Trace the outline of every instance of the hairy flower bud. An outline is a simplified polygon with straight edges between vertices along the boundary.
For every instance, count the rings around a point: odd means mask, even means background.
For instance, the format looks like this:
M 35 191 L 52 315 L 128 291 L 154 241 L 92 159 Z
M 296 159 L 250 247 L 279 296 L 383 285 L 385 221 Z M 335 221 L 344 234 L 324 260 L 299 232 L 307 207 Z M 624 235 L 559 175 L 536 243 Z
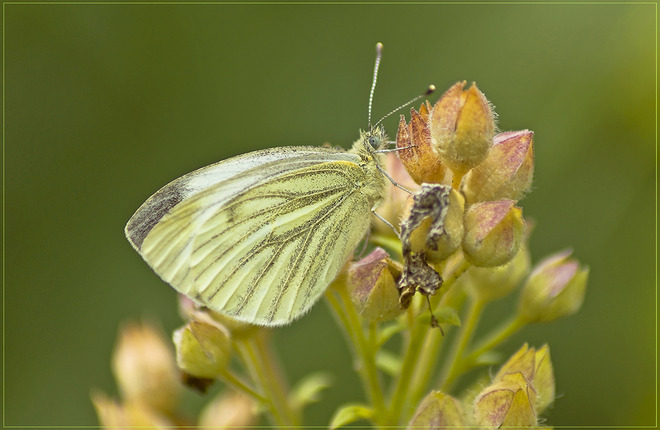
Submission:
M 347 284 L 352 301 L 362 316 L 368 321 L 379 322 L 389 320 L 397 316 L 402 312 L 399 306 L 399 294 L 395 277 L 399 278 L 400 270 L 393 261 L 389 259 L 387 252 L 380 248 L 376 248 L 370 254 L 359 261 L 351 264 L 348 271 Z
M 516 426 L 520 427 L 535 426 L 537 422 L 537 415 L 534 408 L 535 400 L 535 391 L 521 373 L 510 374 L 482 390 L 475 400 L 474 407 L 474 419 L 477 425 L 492 429 L 511 427 Z
M 192 320 L 184 326 L 173 333 L 173 340 L 177 351 L 176 355 L 178 367 L 189 375 L 198 378 L 215 378 L 226 368 L 230 360 L 232 347 L 228 331 L 221 325 L 212 321 Z
M 155 327 L 146 323 L 139 324 L 129 323 L 120 330 L 119 337 L 113 354 L 112 363 L 113 372 L 117 381 L 122 398 L 128 403 L 141 404 L 152 410 L 168 414 L 173 411 L 178 399 L 178 374 L 174 360 L 174 355 L 164 337 Z
M 530 275 L 522 290 L 518 308 L 519 315 L 527 322 L 548 322 L 577 312 L 583 303 L 589 269 L 580 267 L 579 262 L 569 258 L 572 251 L 563 251 L 540 262 Z
M 422 400 L 408 426 L 408 430 L 419 429 L 436 429 L 460 427 L 464 425 L 463 412 L 460 403 L 452 397 L 439 391 L 432 391 Z
M 463 181 L 462 188 L 467 200 L 471 204 L 477 202 L 505 199 L 517 200 L 521 199 L 531 186 L 534 168 L 533 139 L 533 132 L 526 130 L 521 131 L 500 133 L 494 137 L 494 144 L 485 160 L 480 164 L 468 172 Z
M 522 210 L 515 206 L 514 200 L 501 200 L 492 202 L 477 203 L 469 207 L 465 216 L 465 228 L 466 232 L 463 242 L 463 249 L 466 259 L 476 266 L 483 267 L 492 267 L 506 264 L 517 254 L 524 234 L 524 222 L 522 218 Z
M 555 395 L 555 382 L 553 369 L 548 346 L 546 345 L 539 349 L 530 348 L 526 343 L 503 365 L 493 379 L 493 382 L 498 382 L 504 380 L 510 375 L 519 373 L 532 385 L 536 393 L 534 406 L 537 415 L 539 415 L 554 401 Z
M 466 82 L 462 80 L 447 90 L 434 106 L 429 119 L 429 127 L 435 147 L 444 163 L 452 169 L 457 176 L 461 177 L 469 170 L 485 160 L 492 145 L 496 127 L 494 115 L 488 101 L 473 82 L 468 90 L 464 90 Z
M 442 183 L 449 184 L 451 180 L 451 171 L 442 162 L 433 144 L 428 123 L 428 113 L 431 108 L 427 103 L 421 107 L 419 113 L 411 108 L 411 122 L 407 125 L 402 114 L 397 136 L 397 148 L 402 149 L 397 152 L 402 163 L 415 182 L 419 184 L 426 183 Z

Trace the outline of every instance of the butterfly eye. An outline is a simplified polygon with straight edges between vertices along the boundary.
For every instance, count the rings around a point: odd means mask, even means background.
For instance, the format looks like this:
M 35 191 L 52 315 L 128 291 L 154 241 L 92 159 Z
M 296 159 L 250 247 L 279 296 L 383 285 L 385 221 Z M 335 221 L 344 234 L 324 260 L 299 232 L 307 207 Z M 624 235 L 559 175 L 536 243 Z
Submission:
M 380 139 L 374 136 L 370 136 L 368 139 L 368 142 L 370 146 L 374 149 L 378 149 L 380 146 Z

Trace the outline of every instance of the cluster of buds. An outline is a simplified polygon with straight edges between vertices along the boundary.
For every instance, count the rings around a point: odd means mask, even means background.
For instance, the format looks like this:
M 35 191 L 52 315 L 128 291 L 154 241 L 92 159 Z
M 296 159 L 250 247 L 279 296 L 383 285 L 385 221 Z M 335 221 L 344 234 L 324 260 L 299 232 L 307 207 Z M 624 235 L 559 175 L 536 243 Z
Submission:
M 412 109 L 410 123 L 406 123 L 402 115 L 397 136 L 398 153 L 401 161 L 415 182 L 451 186 L 450 196 L 443 234 L 437 236 L 435 249 L 427 249 L 427 260 L 432 263 L 442 261 L 461 247 L 466 259 L 476 267 L 496 267 L 507 263 L 518 253 L 524 233 L 522 210 L 515 205 L 531 186 L 533 171 L 533 133 L 528 130 L 496 134 L 495 116 L 490 104 L 474 83 L 467 90 L 465 81 L 454 84 L 432 108 L 427 101 L 418 112 Z
M 93 392 L 92 398 L 101 426 L 108 429 L 141 427 L 150 428 L 188 428 L 195 423 L 186 422 L 179 416 L 181 380 L 202 389 L 207 378 L 215 378 L 229 362 L 230 345 L 226 330 L 209 318 L 197 318 L 175 332 L 174 337 L 177 352 L 172 351 L 171 342 L 152 324 L 129 324 L 121 329 L 113 354 L 112 369 L 119 388 L 121 400 L 117 401 L 100 392 Z M 212 426 L 216 428 L 228 428 L 232 426 L 249 426 L 255 424 L 255 403 L 253 399 L 232 391 L 225 391 L 211 401 L 201 413 L 197 425 L 202 426 Z
M 427 101 L 418 110 L 412 109 L 409 124 L 402 115 L 396 141 L 398 152 L 388 155 L 386 168 L 396 182 L 415 191 L 412 196 L 392 186 L 379 212 L 393 224 L 400 224 L 404 267 L 396 266 L 384 251 L 380 250 L 352 266 L 348 284 L 354 292 L 354 301 L 370 320 L 387 319 L 397 315 L 395 299 L 384 301 L 384 284 L 391 294 L 391 284 L 396 283 L 400 293 L 399 308 L 405 308 L 416 291 L 431 296 L 442 286 L 442 278 L 434 275 L 451 266 L 451 258 L 460 254 L 470 265 L 464 283 L 473 297 L 487 302 L 508 295 L 530 272 L 530 258 L 525 244 L 529 231 L 517 202 L 530 190 L 534 168 L 533 132 L 528 130 L 496 133 L 495 115 L 489 102 L 474 83 L 468 88 L 463 80 L 450 87 L 433 106 Z M 555 269 L 535 269 L 521 300 L 520 311 L 525 322 L 547 321 L 555 317 L 572 313 L 581 306 L 587 270 L 578 270 L 576 262 Z M 568 292 L 551 298 L 546 297 L 560 291 L 566 285 Z M 376 285 L 378 291 L 373 296 L 367 304 L 366 299 Z M 385 224 L 378 223 L 375 230 L 384 233 Z M 563 310 L 550 310 L 551 304 Z
M 538 427 L 539 415 L 545 411 L 555 398 L 555 386 L 554 373 L 547 344 L 538 350 L 525 345 L 504 364 L 488 386 L 479 392 L 474 399 L 468 398 L 461 401 L 442 392 L 432 391 L 419 405 L 408 427 L 410 429 L 421 428 L 468 427 L 475 426 L 479 428 L 494 429 L 506 427 L 533 428 L 548 428 Z

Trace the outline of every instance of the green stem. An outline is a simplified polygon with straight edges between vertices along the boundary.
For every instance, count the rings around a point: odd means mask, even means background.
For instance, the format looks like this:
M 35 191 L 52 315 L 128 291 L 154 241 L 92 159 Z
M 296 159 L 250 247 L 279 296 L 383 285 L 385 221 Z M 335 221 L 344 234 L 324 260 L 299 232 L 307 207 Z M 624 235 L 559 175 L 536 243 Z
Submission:
M 267 400 L 265 398 L 232 372 L 227 369 L 223 369 L 220 374 L 220 377 L 224 383 L 236 390 L 244 393 L 261 403 L 267 403 Z
M 410 403 L 416 405 L 427 393 L 429 383 L 436 368 L 436 364 L 445 338 L 439 330 L 429 330 L 426 334 L 425 340 L 420 357 L 413 376 Z M 459 278 L 471 265 L 464 260 L 455 265 L 455 269 L 447 278 L 442 285 L 444 291 L 437 306 L 448 306 L 457 309 L 461 308 L 465 297 L 464 291 L 457 291 L 453 288 Z
M 272 352 L 267 340 L 265 331 L 240 342 L 243 360 L 255 380 L 259 385 L 264 394 L 265 404 L 272 416 L 274 423 L 281 427 L 291 427 L 299 425 L 299 419 L 297 415 L 290 406 L 288 400 L 283 377 L 276 358 Z
M 341 300 L 341 304 L 333 295 L 332 291 L 327 291 L 326 296 L 332 308 L 339 319 L 352 344 L 358 363 L 358 372 L 362 380 L 363 386 L 374 410 L 374 421 L 378 424 L 385 416 L 386 411 L 385 404 L 376 366 L 375 353 L 375 339 L 366 340 L 360 317 L 349 296 L 345 286 L 336 285 L 333 290 L 336 292 Z
M 483 340 L 466 356 L 464 362 L 466 367 L 471 367 L 482 354 L 493 349 L 510 337 L 527 324 L 524 321 L 518 317 L 516 317 L 511 319 L 506 323 L 502 325 Z
M 461 374 L 464 368 L 463 366 L 464 362 L 462 358 L 475 330 L 481 315 L 485 306 L 485 302 L 481 300 L 472 300 L 466 318 L 455 338 L 451 349 L 446 359 L 445 364 L 441 373 L 439 386 L 441 391 L 448 393 L 456 380 Z
M 404 347 L 405 352 L 400 374 L 396 380 L 396 383 L 392 397 L 388 422 L 396 426 L 401 420 L 404 407 L 409 404 L 408 393 L 411 384 L 413 372 L 417 368 L 425 333 L 430 329 L 429 325 L 417 320 L 415 320 L 407 342 Z M 433 331 L 439 331 L 434 328 Z
M 412 378 L 410 400 L 410 404 L 417 405 L 423 396 L 426 395 L 430 379 L 433 372 L 436 367 L 435 365 L 438 359 L 438 356 L 444 340 L 444 336 L 440 330 L 429 330 L 425 338 L 424 344 L 422 348 L 422 352 Z

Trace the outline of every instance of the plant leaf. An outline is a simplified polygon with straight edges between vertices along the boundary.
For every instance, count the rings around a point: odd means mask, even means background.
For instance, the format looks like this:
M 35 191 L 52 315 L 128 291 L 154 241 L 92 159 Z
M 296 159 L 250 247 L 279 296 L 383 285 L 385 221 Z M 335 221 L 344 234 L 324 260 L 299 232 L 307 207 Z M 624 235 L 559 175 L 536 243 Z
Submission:
M 332 375 L 326 372 L 316 372 L 305 376 L 302 380 L 298 382 L 291 392 L 290 396 L 290 400 L 293 407 L 301 411 L 306 405 L 317 402 L 321 399 L 320 392 L 332 385 Z
M 333 430 L 362 419 L 371 420 L 373 417 L 374 411 L 366 405 L 355 403 L 347 404 L 339 408 L 334 415 L 329 426 L 329 430 Z

